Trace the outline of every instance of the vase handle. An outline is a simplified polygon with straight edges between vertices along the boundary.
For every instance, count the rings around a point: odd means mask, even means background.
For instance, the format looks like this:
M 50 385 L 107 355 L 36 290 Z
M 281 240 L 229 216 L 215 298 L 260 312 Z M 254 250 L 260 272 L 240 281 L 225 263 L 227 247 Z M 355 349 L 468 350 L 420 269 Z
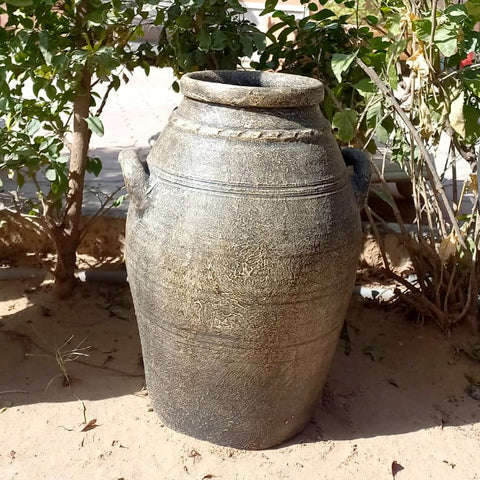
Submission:
M 148 200 L 150 171 L 146 162 L 139 159 L 137 152 L 133 149 L 121 151 L 118 158 L 121 166 L 127 192 L 134 205 L 137 210 L 142 210 L 146 207 Z
M 354 171 L 351 178 L 351 182 L 355 197 L 359 208 L 363 208 L 364 207 L 370 185 L 371 175 L 370 161 L 366 153 L 362 150 L 355 148 L 343 148 L 341 152 L 346 165 L 349 166 L 353 166 Z

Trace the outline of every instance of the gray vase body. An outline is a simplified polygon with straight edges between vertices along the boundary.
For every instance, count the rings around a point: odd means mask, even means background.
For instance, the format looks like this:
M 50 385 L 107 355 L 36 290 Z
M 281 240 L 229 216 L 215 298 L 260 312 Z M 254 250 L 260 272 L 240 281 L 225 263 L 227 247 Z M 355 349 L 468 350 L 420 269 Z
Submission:
M 322 85 L 313 79 L 281 74 L 224 71 L 191 73 L 182 79 L 183 100 L 149 154 L 146 165 L 139 162 L 132 150 L 123 152 L 120 159 L 130 197 L 126 238 L 126 264 L 141 338 L 148 389 L 156 412 L 167 426 L 197 438 L 232 447 L 256 449 L 274 446 L 297 434 L 311 418 L 319 400 L 351 296 L 360 249 L 361 235 L 358 203 L 362 202 L 368 187 L 368 162 L 361 152 L 348 149 L 344 159 L 318 106 L 323 94 Z M 345 162 L 354 164 L 355 173 L 348 172 Z

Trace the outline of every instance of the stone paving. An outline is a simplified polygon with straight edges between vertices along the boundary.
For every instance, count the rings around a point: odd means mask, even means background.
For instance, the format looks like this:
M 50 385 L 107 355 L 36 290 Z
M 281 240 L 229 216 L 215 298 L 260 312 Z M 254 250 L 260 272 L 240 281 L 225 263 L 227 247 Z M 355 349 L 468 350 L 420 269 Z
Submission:
M 97 208 L 99 203 L 94 192 L 101 192 L 108 195 L 123 185 L 123 179 L 118 161 L 118 153 L 126 148 L 135 148 L 139 150 L 140 155 L 146 155 L 158 135 L 165 126 L 172 111 L 181 100 L 181 95 L 173 91 L 171 87 L 174 77 L 171 69 L 160 69 L 152 68 L 148 77 L 141 69 L 137 69 L 132 76 L 130 81 L 116 92 L 111 92 L 102 116 L 105 132 L 103 138 L 92 134 L 90 155 L 99 157 L 103 164 L 102 173 L 96 178 L 91 175 L 87 175 L 87 185 L 84 206 L 84 214 L 93 214 Z M 126 203 L 122 208 L 109 210 L 109 214 L 124 214 Z

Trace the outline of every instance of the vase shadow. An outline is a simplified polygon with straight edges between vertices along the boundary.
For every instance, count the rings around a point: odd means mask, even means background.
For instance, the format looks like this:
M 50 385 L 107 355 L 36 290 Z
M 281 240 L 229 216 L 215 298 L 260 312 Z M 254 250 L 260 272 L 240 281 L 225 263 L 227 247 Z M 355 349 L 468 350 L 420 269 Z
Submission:
M 402 434 L 435 427 L 464 426 L 480 421 L 480 403 L 467 394 L 468 381 L 465 376 L 477 377 L 480 368 L 480 363 L 461 353 L 462 347 L 476 341 L 467 327 L 461 327 L 448 338 L 432 325 L 419 326 L 407 319 L 405 312 L 376 308 L 368 308 L 358 297 L 354 297 L 347 316 L 350 343 L 339 342 L 323 395 L 312 420 L 298 436 L 288 443 L 308 443 L 326 440 L 345 440 Z

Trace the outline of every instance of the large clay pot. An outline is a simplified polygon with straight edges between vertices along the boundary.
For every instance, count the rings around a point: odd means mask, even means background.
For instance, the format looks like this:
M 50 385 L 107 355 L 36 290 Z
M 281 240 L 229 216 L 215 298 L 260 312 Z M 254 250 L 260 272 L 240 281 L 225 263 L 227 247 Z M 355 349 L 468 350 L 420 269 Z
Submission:
M 140 331 L 148 390 L 156 412 L 168 427 L 201 439 L 232 447 L 259 449 L 276 445 L 298 433 L 311 418 L 319 400 L 353 288 L 361 241 L 359 209 L 368 189 L 369 173 L 367 158 L 360 152 L 348 148 L 342 155 L 318 106 L 323 97 L 322 84 L 313 79 L 290 75 L 254 72 L 208 71 L 185 75 L 180 83 L 184 97 L 143 165 L 132 150 L 121 153 L 120 160 L 131 201 L 128 214 L 125 255 L 128 275 Z M 354 166 L 353 175 L 347 168 L 345 162 Z

